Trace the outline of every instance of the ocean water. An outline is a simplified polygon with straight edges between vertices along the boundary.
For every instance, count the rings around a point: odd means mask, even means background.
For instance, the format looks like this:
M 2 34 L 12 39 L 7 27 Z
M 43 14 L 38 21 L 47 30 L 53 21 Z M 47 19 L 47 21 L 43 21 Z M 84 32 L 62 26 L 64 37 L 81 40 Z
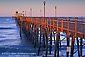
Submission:
M 33 47 L 32 41 L 31 43 L 29 39 L 27 39 L 23 34 L 22 40 L 20 37 L 20 32 L 19 34 L 20 30 L 18 26 L 16 26 L 16 23 L 14 19 L 11 18 L 13 17 L 0 17 L 0 57 L 14 57 L 12 56 L 18 57 L 16 56 L 23 57 L 31 57 L 36 55 L 37 54 L 37 50 L 38 49 L 34 48 Z

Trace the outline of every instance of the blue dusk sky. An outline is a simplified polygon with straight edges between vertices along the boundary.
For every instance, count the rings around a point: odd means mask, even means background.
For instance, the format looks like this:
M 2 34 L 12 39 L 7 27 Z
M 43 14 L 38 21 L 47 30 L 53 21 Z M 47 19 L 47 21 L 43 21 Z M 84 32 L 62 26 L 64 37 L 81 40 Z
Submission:
M 62 16 L 60 17 L 65 16 L 72 16 L 77 17 L 75 16 L 81 17 L 81 16 L 85 17 L 85 0 L 45 0 L 46 2 L 46 16 L 54 17 L 55 15 L 55 6 L 57 6 L 57 16 Z M 24 9 L 26 11 L 26 15 L 29 16 L 30 8 L 32 8 L 33 14 L 33 16 L 40 16 L 40 10 L 42 10 L 42 15 L 43 17 L 43 13 L 44 5 L 43 4 L 44 0 L 0 0 L 0 17 L 10 17 L 14 15 L 16 11 L 22 12 Z

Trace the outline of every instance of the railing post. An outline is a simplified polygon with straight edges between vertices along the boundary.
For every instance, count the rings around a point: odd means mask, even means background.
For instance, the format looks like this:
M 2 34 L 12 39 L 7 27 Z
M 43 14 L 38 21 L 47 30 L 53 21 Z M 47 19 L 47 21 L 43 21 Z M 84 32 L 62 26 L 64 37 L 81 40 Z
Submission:
M 67 33 L 69 36 L 69 19 L 68 22 L 68 28 L 67 26 L 68 30 Z
M 57 20 L 57 33 L 58 31 L 58 18 Z
M 61 17 L 61 32 L 63 32 L 63 19 Z
M 50 19 L 50 29 L 51 27 L 51 17 Z
M 54 18 L 53 20 L 53 31 L 54 29 Z
M 45 19 L 45 29 L 46 27 L 46 17 Z
M 77 37 L 77 21 L 75 19 L 75 37 Z
M 47 29 L 48 27 L 48 17 L 47 19 Z
M 42 24 L 42 18 L 40 18 L 41 22 L 41 26 Z
M 83 17 L 81 17 L 81 25 L 83 22 Z

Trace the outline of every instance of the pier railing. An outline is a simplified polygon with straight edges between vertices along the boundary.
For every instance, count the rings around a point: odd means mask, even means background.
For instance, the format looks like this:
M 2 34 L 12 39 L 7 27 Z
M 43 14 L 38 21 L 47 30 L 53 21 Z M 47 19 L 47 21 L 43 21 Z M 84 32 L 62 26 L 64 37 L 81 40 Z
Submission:
M 22 18 L 22 21 L 29 22 L 33 23 L 37 25 L 41 25 L 45 27 L 48 27 L 49 29 L 52 28 L 54 30 L 58 29 L 57 28 L 57 21 L 58 19 L 58 24 L 59 28 L 58 26 L 59 31 L 64 32 L 62 33 L 67 33 L 68 34 L 69 33 L 75 35 L 75 37 L 85 38 L 84 35 L 85 37 L 85 19 L 81 17 L 82 18 L 74 17 L 75 18 L 71 17 L 65 18 L 66 17 L 61 17 L 57 18 L 53 17 L 49 17 L 43 18 L 45 17 L 19 17 L 21 18 L 20 21 Z

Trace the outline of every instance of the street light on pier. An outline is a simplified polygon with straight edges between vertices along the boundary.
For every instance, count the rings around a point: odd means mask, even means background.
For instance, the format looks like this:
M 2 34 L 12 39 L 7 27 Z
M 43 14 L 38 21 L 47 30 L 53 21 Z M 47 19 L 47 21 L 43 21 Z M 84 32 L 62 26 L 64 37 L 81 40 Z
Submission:
M 55 7 L 55 18 L 56 16 L 56 5 Z
M 32 8 L 30 8 L 30 17 L 32 17 Z
M 46 4 L 45 0 L 44 1 L 44 18 L 45 16 L 45 2 Z
M 42 17 L 42 10 L 40 10 L 40 17 Z

